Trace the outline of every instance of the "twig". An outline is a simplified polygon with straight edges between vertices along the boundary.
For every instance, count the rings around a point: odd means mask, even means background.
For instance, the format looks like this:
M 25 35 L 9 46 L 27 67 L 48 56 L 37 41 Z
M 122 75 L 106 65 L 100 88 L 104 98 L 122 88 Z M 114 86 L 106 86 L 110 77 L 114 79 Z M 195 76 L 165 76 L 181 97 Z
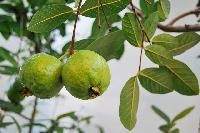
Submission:
M 183 32 L 196 31 L 200 31 L 200 24 L 192 24 L 194 25 L 190 24 L 186 24 L 181 26 L 175 26 L 169 25 L 171 22 L 170 23 L 165 25 L 161 24 L 158 24 L 158 28 L 166 32 Z M 134 8 L 136 12 L 137 16 L 140 16 L 138 17 L 142 18 L 144 17 L 140 9 L 136 7 L 133 5 Z M 129 6 L 127 7 L 131 10 L 133 9 Z M 183 15 L 185 17 L 189 15 Z M 184 13 L 182 14 L 184 14 L 188 13 L 186 12 Z M 174 23 L 173 21 L 172 25 Z M 189 12 L 191 12 L 190 10 Z M 196 10 L 195 12 L 197 12 Z M 181 18 L 183 18 L 182 16 Z M 174 22 L 174 19 L 173 20 Z
M 16 114 L 18 115 L 25 119 L 31 121 L 29 120 L 31 119 L 26 116 L 22 114 Z
M 137 20 L 139 23 L 141 28 L 144 35 L 147 39 L 147 41 L 151 44 L 150 38 L 148 36 L 145 30 L 143 25 L 140 20 L 138 16 L 135 8 L 132 2 L 130 2 L 130 4 L 135 15 Z M 143 42 L 142 41 L 142 43 L 143 43 Z
M 38 103 L 38 98 L 35 98 L 33 109 L 30 121 L 29 132 L 30 133 L 32 133 L 32 130 L 35 117 L 37 105 Z
M 158 28 L 166 32 L 185 32 L 196 31 L 200 31 L 200 24 L 189 25 L 187 24 L 180 26 L 176 26 L 164 25 L 160 24 L 159 23 Z
M 99 31 L 101 27 L 101 23 L 100 12 L 100 0 L 98 0 L 98 27 Z
M 75 43 L 76 29 L 77 25 L 78 17 L 80 13 L 80 9 L 82 1 L 83 0 L 80 0 L 79 3 L 77 10 L 76 16 L 75 19 L 74 27 L 73 32 L 72 39 L 69 50 L 69 54 L 72 55 L 74 52 L 75 46 L 74 42 Z
M 181 14 L 173 19 L 172 21 L 167 24 L 168 25 L 173 25 L 174 24 L 179 20 L 185 17 L 190 15 L 194 15 L 198 16 L 200 13 L 200 8 L 196 8 L 196 9 L 189 11 L 186 12 Z
M 102 0 L 98 0 L 100 1 L 102 11 L 105 18 L 106 23 L 109 29 L 109 32 L 113 31 L 112 30 L 112 29 L 111 25 L 110 25 L 105 12 L 103 5 L 101 1 Z

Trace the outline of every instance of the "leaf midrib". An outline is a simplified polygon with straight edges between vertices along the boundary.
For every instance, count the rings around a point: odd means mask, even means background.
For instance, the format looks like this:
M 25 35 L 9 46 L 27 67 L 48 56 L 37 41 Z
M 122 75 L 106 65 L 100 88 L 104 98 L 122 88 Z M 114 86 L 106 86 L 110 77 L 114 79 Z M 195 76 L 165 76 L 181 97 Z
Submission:
M 52 16 L 43 20 L 36 23 L 29 27 L 32 28 L 30 27 L 35 27 L 35 26 L 47 21 L 53 19 L 57 17 L 59 17 L 66 14 L 73 12 L 76 12 L 76 10 L 72 10 L 70 11 L 61 13 L 54 16 Z
M 94 6 L 85 10 L 80 13 L 83 14 L 84 14 L 84 13 L 94 9 L 99 7 L 97 6 L 99 5 L 95 6 Z M 102 6 L 104 6 L 116 3 L 117 2 L 121 2 L 121 0 L 117 0 L 109 3 L 102 3 Z
M 175 71 L 172 71 L 174 70 L 167 65 L 164 65 L 176 76 L 186 85 L 188 86 L 186 87 L 189 87 L 192 91 L 196 93 L 195 90 L 194 90 L 189 86 L 191 85 L 187 85 L 189 84 L 183 80 Z
M 134 109 L 133 110 L 134 106 L 134 99 L 133 101 L 134 97 L 134 94 L 135 96 L 134 91 L 134 90 L 133 91 L 131 103 L 131 120 L 129 124 L 129 127 L 131 127 L 131 123 L 133 115 L 133 113 L 132 113 Z M 134 81 L 134 85 L 133 89 L 134 89 L 136 88 L 137 78 L 135 76 Z
M 157 83 L 161 86 L 163 86 L 165 88 L 169 89 L 170 91 L 173 90 L 164 85 L 155 80 L 147 75 L 143 74 L 145 73 L 141 73 L 139 74 L 147 78 L 148 78 Z

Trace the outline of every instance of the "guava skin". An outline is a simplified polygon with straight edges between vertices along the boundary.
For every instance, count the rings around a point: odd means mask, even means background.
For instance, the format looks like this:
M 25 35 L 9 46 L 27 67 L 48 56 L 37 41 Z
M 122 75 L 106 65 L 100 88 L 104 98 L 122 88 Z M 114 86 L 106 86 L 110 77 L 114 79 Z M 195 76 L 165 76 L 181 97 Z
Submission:
M 62 84 L 61 76 L 61 72 L 63 64 L 61 61 L 54 57 L 50 55 L 44 53 L 40 53 L 35 55 L 34 55 L 27 60 L 25 62 L 22 66 L 19 73 L 21 82 L 37 97 L 43 99 L 47 99 L 57 95 L 61 89 L 63 85 Z
M 63 82 L 67 90 L 75 97 L 84 100 L 91 99 L 96 97 L 102 94 L 106 90 L 109 85 L 111 76 L 110 77 L 110 72 L 109 67 L 104 58 L 98 54 L 92 51 L 86 50 L 82 50 L 75 52 L 67 61 L 63 66 L 62 75 Z
M 25 97 L 21 94 L 21 90 L 22 92 L 24 88 L 21 83 L 19 79 L 17 77 L 12 85 L 11 83 L 11 85 L 7 93 L 8 98 L 11 102 L 15 104 L 19 104 L 24 98 Z

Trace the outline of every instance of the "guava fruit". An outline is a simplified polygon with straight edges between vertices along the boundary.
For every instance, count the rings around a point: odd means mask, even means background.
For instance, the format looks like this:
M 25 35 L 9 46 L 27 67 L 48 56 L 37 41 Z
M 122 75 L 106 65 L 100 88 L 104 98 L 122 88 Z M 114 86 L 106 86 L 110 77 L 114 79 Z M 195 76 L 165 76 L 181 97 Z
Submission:
M 21 92 L 25 89 L 24 88 L 21 83 L 19 79 L 17 77 L 14 82 L 10 85 L 9 90 L 7 92 L 8 99 L 13 103 L 18 104 L 24 99 L 24 97 Z
M 86 50 L 80 50 L 71 55 L 64 65 L 62 71 L 62 76 L 63 82 L 67 90 L 75 97 L 84 100 L 91 99 L 103 94 L 109 85 L 111 76 L 110 77 L 110 72 L 109 67 L 104 58 L 98 54 L 92 51 Z
M 44 53 L 40 53 L 34 55 L 25 61 L 25 62 L 20 69 L 20 71 L 19 75 L 21 81 L 29 90 L 32 94 L 39 98 L 43 99 L 47 99 L 52 97 L 58 94 L 62 87 L 61 72 L 63 64 L 61 61 L 54 57 L 50 55 Z

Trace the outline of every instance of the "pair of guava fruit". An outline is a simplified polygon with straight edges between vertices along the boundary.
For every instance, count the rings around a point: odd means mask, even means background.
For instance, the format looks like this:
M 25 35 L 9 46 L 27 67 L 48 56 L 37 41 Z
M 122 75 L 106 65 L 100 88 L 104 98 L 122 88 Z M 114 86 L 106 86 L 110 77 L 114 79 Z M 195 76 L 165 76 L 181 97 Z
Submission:
M 92 51 L 86 50 L 75 51 L 75 53 L 69 57 L 65 63 L 63 63 L 58 59 L 50 55 L 43 53 L 41 53 L 34 55 L 27 60 L 25 62 L 22 66 L 19 73 L 21 82 L 27 87 L 32 94 L 39 98 L 44 99 L 50 98 L 57 95 L 63 86 L 63 83 L 65 87 L 74 97 L 85 100 L 94 98 L 102 94 L 107 88 L 110 82 L 110 72 L 109 67 L 104 58 L 98 54 Z

